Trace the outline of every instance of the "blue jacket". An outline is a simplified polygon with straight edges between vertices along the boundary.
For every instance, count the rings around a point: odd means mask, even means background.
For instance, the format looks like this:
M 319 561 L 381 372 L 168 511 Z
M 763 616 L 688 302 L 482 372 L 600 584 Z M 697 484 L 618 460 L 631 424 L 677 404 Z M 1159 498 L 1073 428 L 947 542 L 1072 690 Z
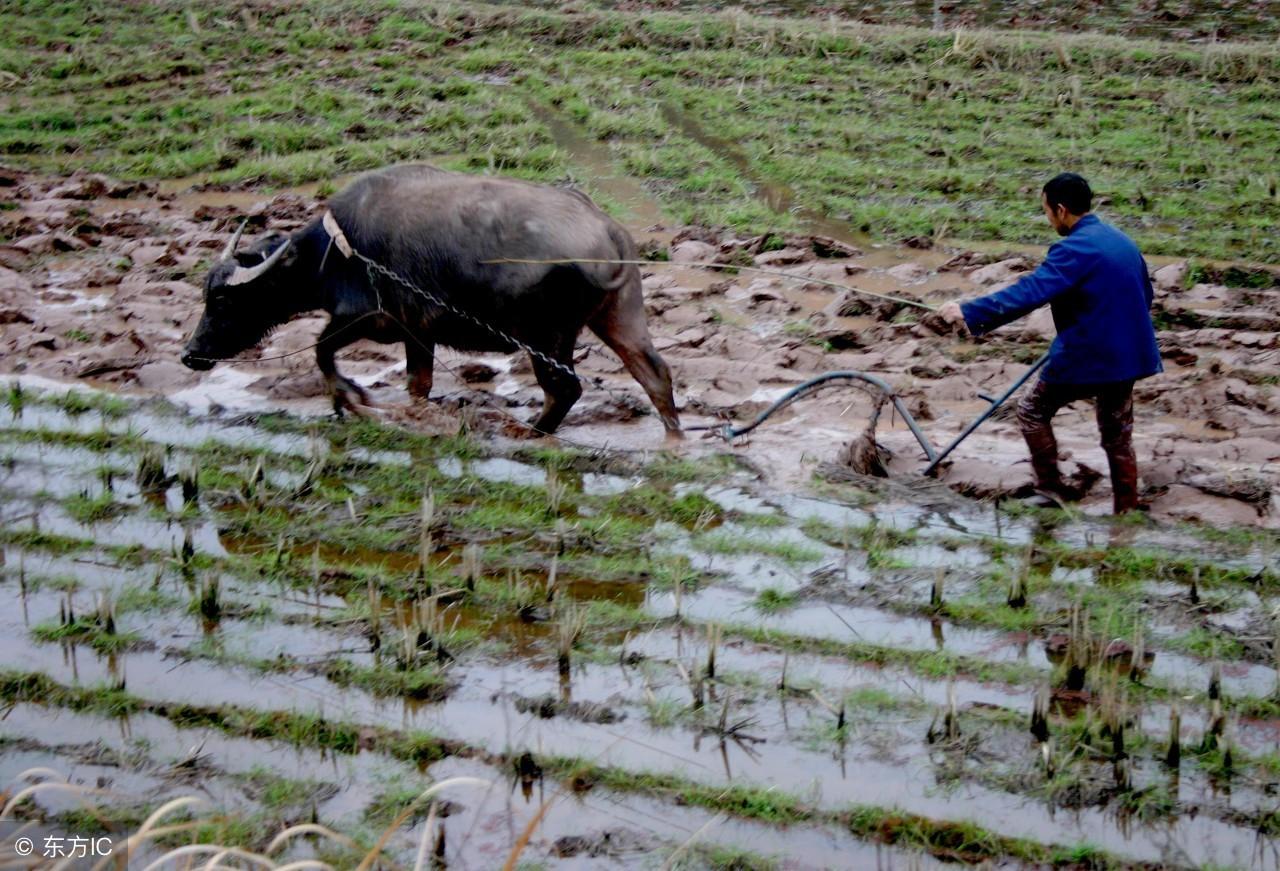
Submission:
M 1057 334 L 1041 379 L 1050 383 L 1089 384 L 1135 380 L 1163 371 L 1150 313 L 1153 294 L 1146 264 L 1135 244 L 1125 234 L 1088 213 L 1077 222 L 1066 237 L 1052 246 L 1040 267 L 1010 287 L 961 305 L 968 329 L 977 336 L 1022 317 L 1047 302 L 1051 307 Z

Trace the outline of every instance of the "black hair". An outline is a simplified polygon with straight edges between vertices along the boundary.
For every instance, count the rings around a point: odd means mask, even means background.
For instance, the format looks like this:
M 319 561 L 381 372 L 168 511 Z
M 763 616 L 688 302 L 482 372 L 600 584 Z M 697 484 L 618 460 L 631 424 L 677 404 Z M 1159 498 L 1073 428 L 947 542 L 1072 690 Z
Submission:
M 1081 175 L 1065 172 L 1054 177 L 1044 185 L 1043 191 L 1050 208 L 1063 204 L 1072 215 L 1082 215 L 1090 211 L 1093 195 L 1088 183 Z

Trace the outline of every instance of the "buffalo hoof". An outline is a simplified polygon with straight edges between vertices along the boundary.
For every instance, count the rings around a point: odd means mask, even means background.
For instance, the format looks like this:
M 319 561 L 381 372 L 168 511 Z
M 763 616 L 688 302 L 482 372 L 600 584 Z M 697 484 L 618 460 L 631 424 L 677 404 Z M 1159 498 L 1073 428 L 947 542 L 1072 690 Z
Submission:
M 412 402 L 425 402 L 429 400 L 433 385 L 433 379 L 429 378 L 422 378 L 412 377 L 407 384 L 407 391 Z
M 336 414 L 341 418 L 347 410 L 358 417 L 368 417 L 372 409 L 376 407 L 366 390 L 358 384 L 344 377 L 339 376 L 333 387 L 333 406 Z

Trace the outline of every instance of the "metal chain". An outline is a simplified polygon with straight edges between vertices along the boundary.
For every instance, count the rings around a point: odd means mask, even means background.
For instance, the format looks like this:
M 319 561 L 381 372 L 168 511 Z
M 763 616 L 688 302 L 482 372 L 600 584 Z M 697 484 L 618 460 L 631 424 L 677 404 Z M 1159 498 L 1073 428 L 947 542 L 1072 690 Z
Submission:
M 601 379 L 589 379 L 579 374 L 572 368 L 470 313 L 455 306 L 433 293 L 418 286 L 389 268 L 379 263 L 357 250 L 353 250 L 353 255 L 366 264 L 375 293 L 377 293 L 377 282 L 374 273 L 380 274 L 453 315 L 467 321 L 525 352 L 534 358 L 589 387 L 593 387 L 616 392 L 602 384 Z M 381 309 L 381 299 L 379 295 L 379 308 Z

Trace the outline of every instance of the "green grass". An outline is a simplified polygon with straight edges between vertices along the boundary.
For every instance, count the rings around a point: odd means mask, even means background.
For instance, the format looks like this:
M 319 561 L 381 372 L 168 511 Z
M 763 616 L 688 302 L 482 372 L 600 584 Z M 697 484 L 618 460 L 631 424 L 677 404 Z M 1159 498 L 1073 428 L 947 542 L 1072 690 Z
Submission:
M 823 554 L 815 548 L 791 541 L 768 541 L 755 538 L 749 533 L 714 532 L 697 536 L 694 540 L 694 546 L 707 553 L 729 555 L 757 554 L 776 558 L 784 562 L 798 564 L 817 561 Z
M 183 606 L 183 600 L 168 592 L 154 587 L 146 587 L 139 585 L 128 585 L 115 592 L 114 602 L 117 614 L 136 612 L 142 613 L 159 612 L 176 609 Z
M 674 726 L 684 717 L 688 710 L 688 706 L 682 702 L 667 698 L 655 698 L 645 700 L 645 707 L 648 723 L 655 728 L 668 728 Z
M 864 526 L 842 526 L 815 518 L 808 518 L 800 526 L 801 530 L 810 537 L 834 547 L 845 548 L 855 547 L 868 551 L 885 550 L 908 546 L 917 540 L 916 531 L 909 529 L 900 529 L 877 523 L 871 523 Z
M 138 645 L 142 639 L 139 633 L 132 631 L 124 632 L 110 631 L 94 616 L 77 616 L 73 621 L 59 624 L 53 623 L 43 623 L 32 627 L 31 634 L 37 641 L 49 643 L 66 642 L 77 644 L 84 644 L 103 654 L 111 654 L 125 651 Z
M 1175 17 L 1165 15 L 1167 8 L 1134 0 L 1121 0 L 1096 7 L 1081 7 L 1068 4 L 1043 4 L 1030 0 L 1011 0 L 997 5 L 942 7 L 940 18 L 931 4 L 898 4 L 838 3 L 823 8 L 840 21 L 860 22 L 876 25 L 955 28 L 1003 28 L 1025 31 L 1060 31 L 1071 33 L 1086 30 L 1091 34 L 1181 39 L 1185 33 L 1200 42 L 1207 38 L 1274 41 L 1280 24 L 1261 6 L 1245 7 L 1222 3 L 1197 3 L 1180 6 Z M 734 7 L 750 14 L 794 19 L 808 14 L 813 7 L 799 2 L 769 2 L 765 0 L 745 0 Z M 706 0 L 674 0 L 663 4 L 663 8 L 693 13 L 718 7 Z M 615 10 L 623 5 L 614 0 L 587 0 L 585 7 Z M 538 5 L 553 5 L 543 0 Z
M 237 777 L 246 784 L 254 798 L 269 812 L 276 812 L 307 807 L 324 786 L 322 782 L 310 780 L 299 780 L 282 777 L 264 765 L 257 765 Z
M 789 609 L 797 603 L 798 597 L 793 593 L 787 592 L 775 587 L 769 587 L 760 591 L 755 600 L 754 605 L 757 610 L 765 614 L 773 614 Z
M 1194 627 L 1189 630 L 1172 635 L 1164 643 L 1172 649 L 1205 659 L 1239 659 L 1244 657 L 1245 653 L 1244 647 L 1234 636 L 1202 627 Z
M 426 787 L 422 785 L 414 785 L 397 781 L 380 790 L 369 804 L 364 807 L 363 816 L 365 820 L 377 826 L 384 827 L 393 821 L 404 809 L 413 804 Z M 428 809 L 424 804 L 407 822 L 414 822 L 428 813 Z
M 940 613 L 961 624 L 986 626 L 1009 632 L 1016 632 L 1034 630 L 1046 621 L 1031 608 L 1010 608 L 1005 602 L 969 596 L 949 598 L 944 595 L 944 600 Z
M 14 577 L 21 573 L 25 574 L 25 583 L 27 592 L 36 592 L 44 590 L 50 590 L 67 593 L 75 593 L 80 591 L 83 585 L 82 581 L 74 576 L 70 575 L 46 576 L 23 572 L 20 567 L 5 567 L 4 574 L 10 577 Z
M 497 171 L 546 181 L 586 175 L 567 146 L 557 144 L 541 112 L 550 111 L 607 146 L 616 164 L 651 191 L 674 221 L 725 225 L 755 232 L 798 226 L 793 207 L 884 238 L 919 234 L 1049 243 L 1033 191 L 1057 169 L 1082 169 L 1107 200 L 1101 213 L 1131 233 L 1147 252 L 1280 262 L 1273 158 L 1280 141 L 1280 110 L 1271 96 L 1280 77 L 1280 50 L 1265 42 L 1244 45 L 1122 40 L 1099 36 L 861 27 L 823 21 L 762 19 L 737 14 L 577 12 L 470 4 L 465 15 L 447 4 L 370 5 L 341 0 L 256 10 L 253 31 L 208 1 L 127 8 L 98 2 L 83 10 L 27 0 L 0 10 L 0 67 L 18 77 L 0 114 L 0 157 L 52 173 L 83 167 L 133 178 L 201 177 L 214 183 L 276 185 L 323 181 L 394 161 L 431 158 L 468 171 Z M 760 188 L 784 192 L 782 202 L 765 201 Z M 190 28 L 188 11 L 206 26 Z
M 72 416 L 78 416 L 91 411 L 96 411 L 108 418 L 119 418 L 127 414 L 134 406 L 128 400 L 106 393 L 71 390 L 59 397 L 49 399 L 48 403 Z M 88 341 L 92 338 L 81 331 L 70 331 L 74 333 L 79 332 L 79 336 L 68 333 L 68 337 L 78 341 Z
M 700 785 L 675 775 L 628 772 L 596 766 L 582 760 L 559 758 L 545 760 L 545 767 L 562 776 L 615 789 L 643 793 L 752 820 L 775 824 L 805 823 L 839 825 L 858 838 L 926 852 L 940 859 L 975 864 L 1002 857 L 1012 857 L 1023 862 L 1055 864 L 1074 860 L 1094 869 L 1129 868 L 1126 862 L 1090 845 L 1051 845 L 999 835 L 974 823 L 937 820 L 878 806 L 857 806 L 838 812 L 819 811 L 799 797 L 770 788 L 750 786 L 713 787 Z
M 647 516 L 657 520 L 667 520 L 684 525 L 714 522 L 723 519 L 724 511 L 718 504 L 700 493 L 692 492 L 676 497 L 664 491 L 649 485 L 642 485 L 628 490 L 609 500 L 609 507 L 620 513 Z
M 857 716 L 857 712 L 874 713 L 891 710 L 902 707 L 902 702 L 886 690 L 880 687 L 861 687 L 845 694 L 844 700 L 847 708 Z
M 1067 567 L 1097 568 L 1100 583 L 1114 588 L 1149 581 L 1174 581 L 1188 583 L 1198 573 L 1200 586 L 1207 588 L 1222 586 L 1242 586 L 1269 589 L 1280 586 L 1280 576 L 1275 569 L 1269 567 L 1261 571 L 1221 565 L 1212 553 L 1194 555 L 1157 551 L 1146 548 L 1118 547 L 1094 548 L 1073 548 L 1054 541 L 1048 541 L 1038 546 L 1041 556 Z
M 79 523 L 89 525 L 102 521 L 117 515 L 123 506 L 116 502 L 112 494 L 105 492 L 95 496 L 90 496 L 86 493 L 81 493 L 64 500 L 62 504 L 68 515 Z
M 433 701 L 441 700 L 448 694 L 449 684 L 442 672 L 436 667 L 418 667 L 407 670 L 401 670 L 390 667 L 373 668 L 357 666 L 344 660 L 333 660 L 322 669 L 324 676 L 339 686 L 354 686 L 378 696 L 391 696 Z M 452 646 L 442 639 L 446 649 L 457 650 L 456 646 Z

